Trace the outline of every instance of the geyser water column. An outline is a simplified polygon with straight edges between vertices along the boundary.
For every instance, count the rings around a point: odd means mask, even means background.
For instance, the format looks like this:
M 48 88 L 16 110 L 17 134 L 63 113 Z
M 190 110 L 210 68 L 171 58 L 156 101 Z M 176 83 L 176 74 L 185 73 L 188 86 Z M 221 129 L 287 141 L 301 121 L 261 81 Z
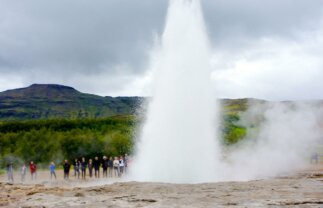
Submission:
M 207 182 L 215 180 L 219 150 L 216 140 L 216 108 L 216 103 L 210 79 L 209 60 L 210 56 L 208 39 L 199 0 L 170 0 L 166 23 L 157 52 L 152 58 L 154 73 L 154 86 L 152 99 L 149 104 L 146 120 L 139 139 L 131 172 L 134 180 L 185 183 Z

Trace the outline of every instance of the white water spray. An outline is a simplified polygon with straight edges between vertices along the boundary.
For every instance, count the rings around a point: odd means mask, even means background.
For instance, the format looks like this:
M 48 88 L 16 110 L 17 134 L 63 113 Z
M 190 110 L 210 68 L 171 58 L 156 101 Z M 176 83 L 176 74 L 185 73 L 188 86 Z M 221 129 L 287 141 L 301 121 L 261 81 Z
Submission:
M 158 46 L 151 60 L 154 74 L 154 86 L 153 97 L 149 104 L 147 115 L 137 146 L 135 159 L 132 165 L 132 180 L 158 182 L 191 183 L 234 180 L 247 180 L 277 176 L 298 170 L 307 165 L 309 155 L 321 137 L 322 133 L 322 109 L 318 106 L 296 105 L 292 107 L 287 104 L 262 106 L 264 107 L 249 105 L 249 111 L 260 112 L 263 116 L 263 122 L 254 124 L 258 132 L 256 135 L 249 135 L 241 142 L 228 148 L 220 148 L 217 132 L 218 122 L 217 107 L 211 83 L 209 63 L 210 57 L 209 44 L 200 5 L 199 0 L 171 0 L 166 21 L 165 28 Z M 242 119 L 241 124 L 248 127 L 248 120 Z M 225 159 L 221 159 L 220 149 L 224 150 Z M 250 127 L 248 131 L 252 132 L 254 128 Z
M 133 179 L 141 181 L 151 181 L 185 183 L 205 182 L 215 180 L 216 171 L 219 155 L 216 131 L 217 121 L 215 99 L 211 84 L 209 63 L 210 57 L 209 44 L 200 4 L 198 0 L 172 0 L 169 5 L 165 28 L 157 52 L 152 59 L 152 63 L 154 70 L 154 87 L 153 98 L 149 104 L 146 121 L 143 128 L 137 148 L 137 152 L 132 169 Z

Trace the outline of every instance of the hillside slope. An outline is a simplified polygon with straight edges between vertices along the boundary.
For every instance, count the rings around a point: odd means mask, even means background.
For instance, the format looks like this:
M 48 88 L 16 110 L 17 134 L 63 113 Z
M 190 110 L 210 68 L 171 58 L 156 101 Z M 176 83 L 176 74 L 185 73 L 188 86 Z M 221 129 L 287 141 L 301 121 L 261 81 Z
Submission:
M 4 91 L 5 92 L 0 92 L 0 120 L 18 120 L 37 119 L 60 118 L 100 118 L 118 115 L 126 115 L 135 113 L 135 109 L 142 99 L 138 97 L 104 97 L 80 92 L 71 87 L 61 85 L 49 84 L 34 84 L 28 87 Z
M 0 121 L 21 120 L 50 119 L 66 119 L 97 118 L 104 118 L 119 115 L 132 115 L 136 113 L 141 104 L 146 98 L 142 97 L 104 97 L 96 95 L 84 93 L 78 91 L 72 87 L 54 84 L 34 84 L 25 88 L 8 90 L 0 93 Z M 220 99 L 223 114 L 228 116 L 233 115 L 233 116 L 247 110 L 250 105 L 269 103 L 267 101 L 256 99 L 245 98 L 243 99 Z M 319 104 L 323 107 L 323 101 L 316 100 Z M 291 102 L 286 102 L 292 104 L 297 102 L 290 101 Z

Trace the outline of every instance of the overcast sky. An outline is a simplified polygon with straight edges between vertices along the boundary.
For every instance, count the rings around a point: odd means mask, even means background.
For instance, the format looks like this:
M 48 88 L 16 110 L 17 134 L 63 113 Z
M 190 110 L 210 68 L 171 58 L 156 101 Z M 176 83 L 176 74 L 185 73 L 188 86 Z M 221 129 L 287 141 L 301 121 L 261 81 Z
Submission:
M 149 54 L 153 46 L 154 38 L 162 33 L 168 3 L 166 0 L 25 0 L 0 0 L 0 91 L 27 86 L 33 83 L 53 83 L 69 85 L 83 92 L 116 96 L 148 95 L 149 90 L 149 69 L 148 64 Z M 308 99 L 323 99 L 323 0 L 202 0 L 202 6 L 212 46 L 212 79 L 216 85 L 217 96 L 230 98 L 251 97 L 273 100 Z

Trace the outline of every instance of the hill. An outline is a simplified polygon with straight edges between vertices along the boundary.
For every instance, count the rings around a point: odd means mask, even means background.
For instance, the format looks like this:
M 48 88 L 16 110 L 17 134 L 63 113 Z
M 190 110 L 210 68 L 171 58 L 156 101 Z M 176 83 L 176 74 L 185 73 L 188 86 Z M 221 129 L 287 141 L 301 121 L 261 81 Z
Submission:
M 80 92 L 71 87 L 67 86 L 52 84 L 34 84 L 28 87 L 4 91 L 5 92 L 0 92 L 0 120 L 20 120 L 41 119 L 64 118 L 72 119 L 79 118 L 102 118 L 117 115 L 125 115 L 134 114 L 137 106 L 139 105 L 142 99 L 138 97 L 104 97 Z
M 0 92 L 0 168 L 4 166 L 8 160 L 17 162 L 34 160 L 47 166 L 49 161 L 61 162 L 65 158 L 71 159 L 84 156 L 88 158 L 98 155 L 120 155 L 132 152 L 138 129 L 143 117 L 134 115 L 140 104 L 146 98 L 138 97 L 104 97 L 80 92 L 71 87 L 59 85 L 40 84 L 34 84 L 28 87 Z M 246 99 L 221 99 L 222 118 L 220 126 L 223 142 L 228 145 L 235 144 L 246 137 L 248 128 L 240 122 L 240 117 L 253 105 L 268 104 L 268 100 Z M 256 113 L 253 123 L 253 129 L 263 120 L 262 111 Z M 323 108 L 323 101 L 308 101 L 318 103 Z M 296 102 L 289 102 L 291 109 Z
M 50 119 L 60 119 L 103 118 L 119 115 L 133 115 L 144 100 L 146 99 L 142 97 L 106 97 L 90 94 L 80 92 L 72 87 L 54 84 L 34 84 L 29 87 L 9 90 L 0 93 L 0 121 L 21 120 Z M 224 108 L 225 113 L 234 113 L 247 110 L 249 99 L 224 99 L 220 101 Z M 255 100 L 255 102 L 265 102 L 260 100 Z

